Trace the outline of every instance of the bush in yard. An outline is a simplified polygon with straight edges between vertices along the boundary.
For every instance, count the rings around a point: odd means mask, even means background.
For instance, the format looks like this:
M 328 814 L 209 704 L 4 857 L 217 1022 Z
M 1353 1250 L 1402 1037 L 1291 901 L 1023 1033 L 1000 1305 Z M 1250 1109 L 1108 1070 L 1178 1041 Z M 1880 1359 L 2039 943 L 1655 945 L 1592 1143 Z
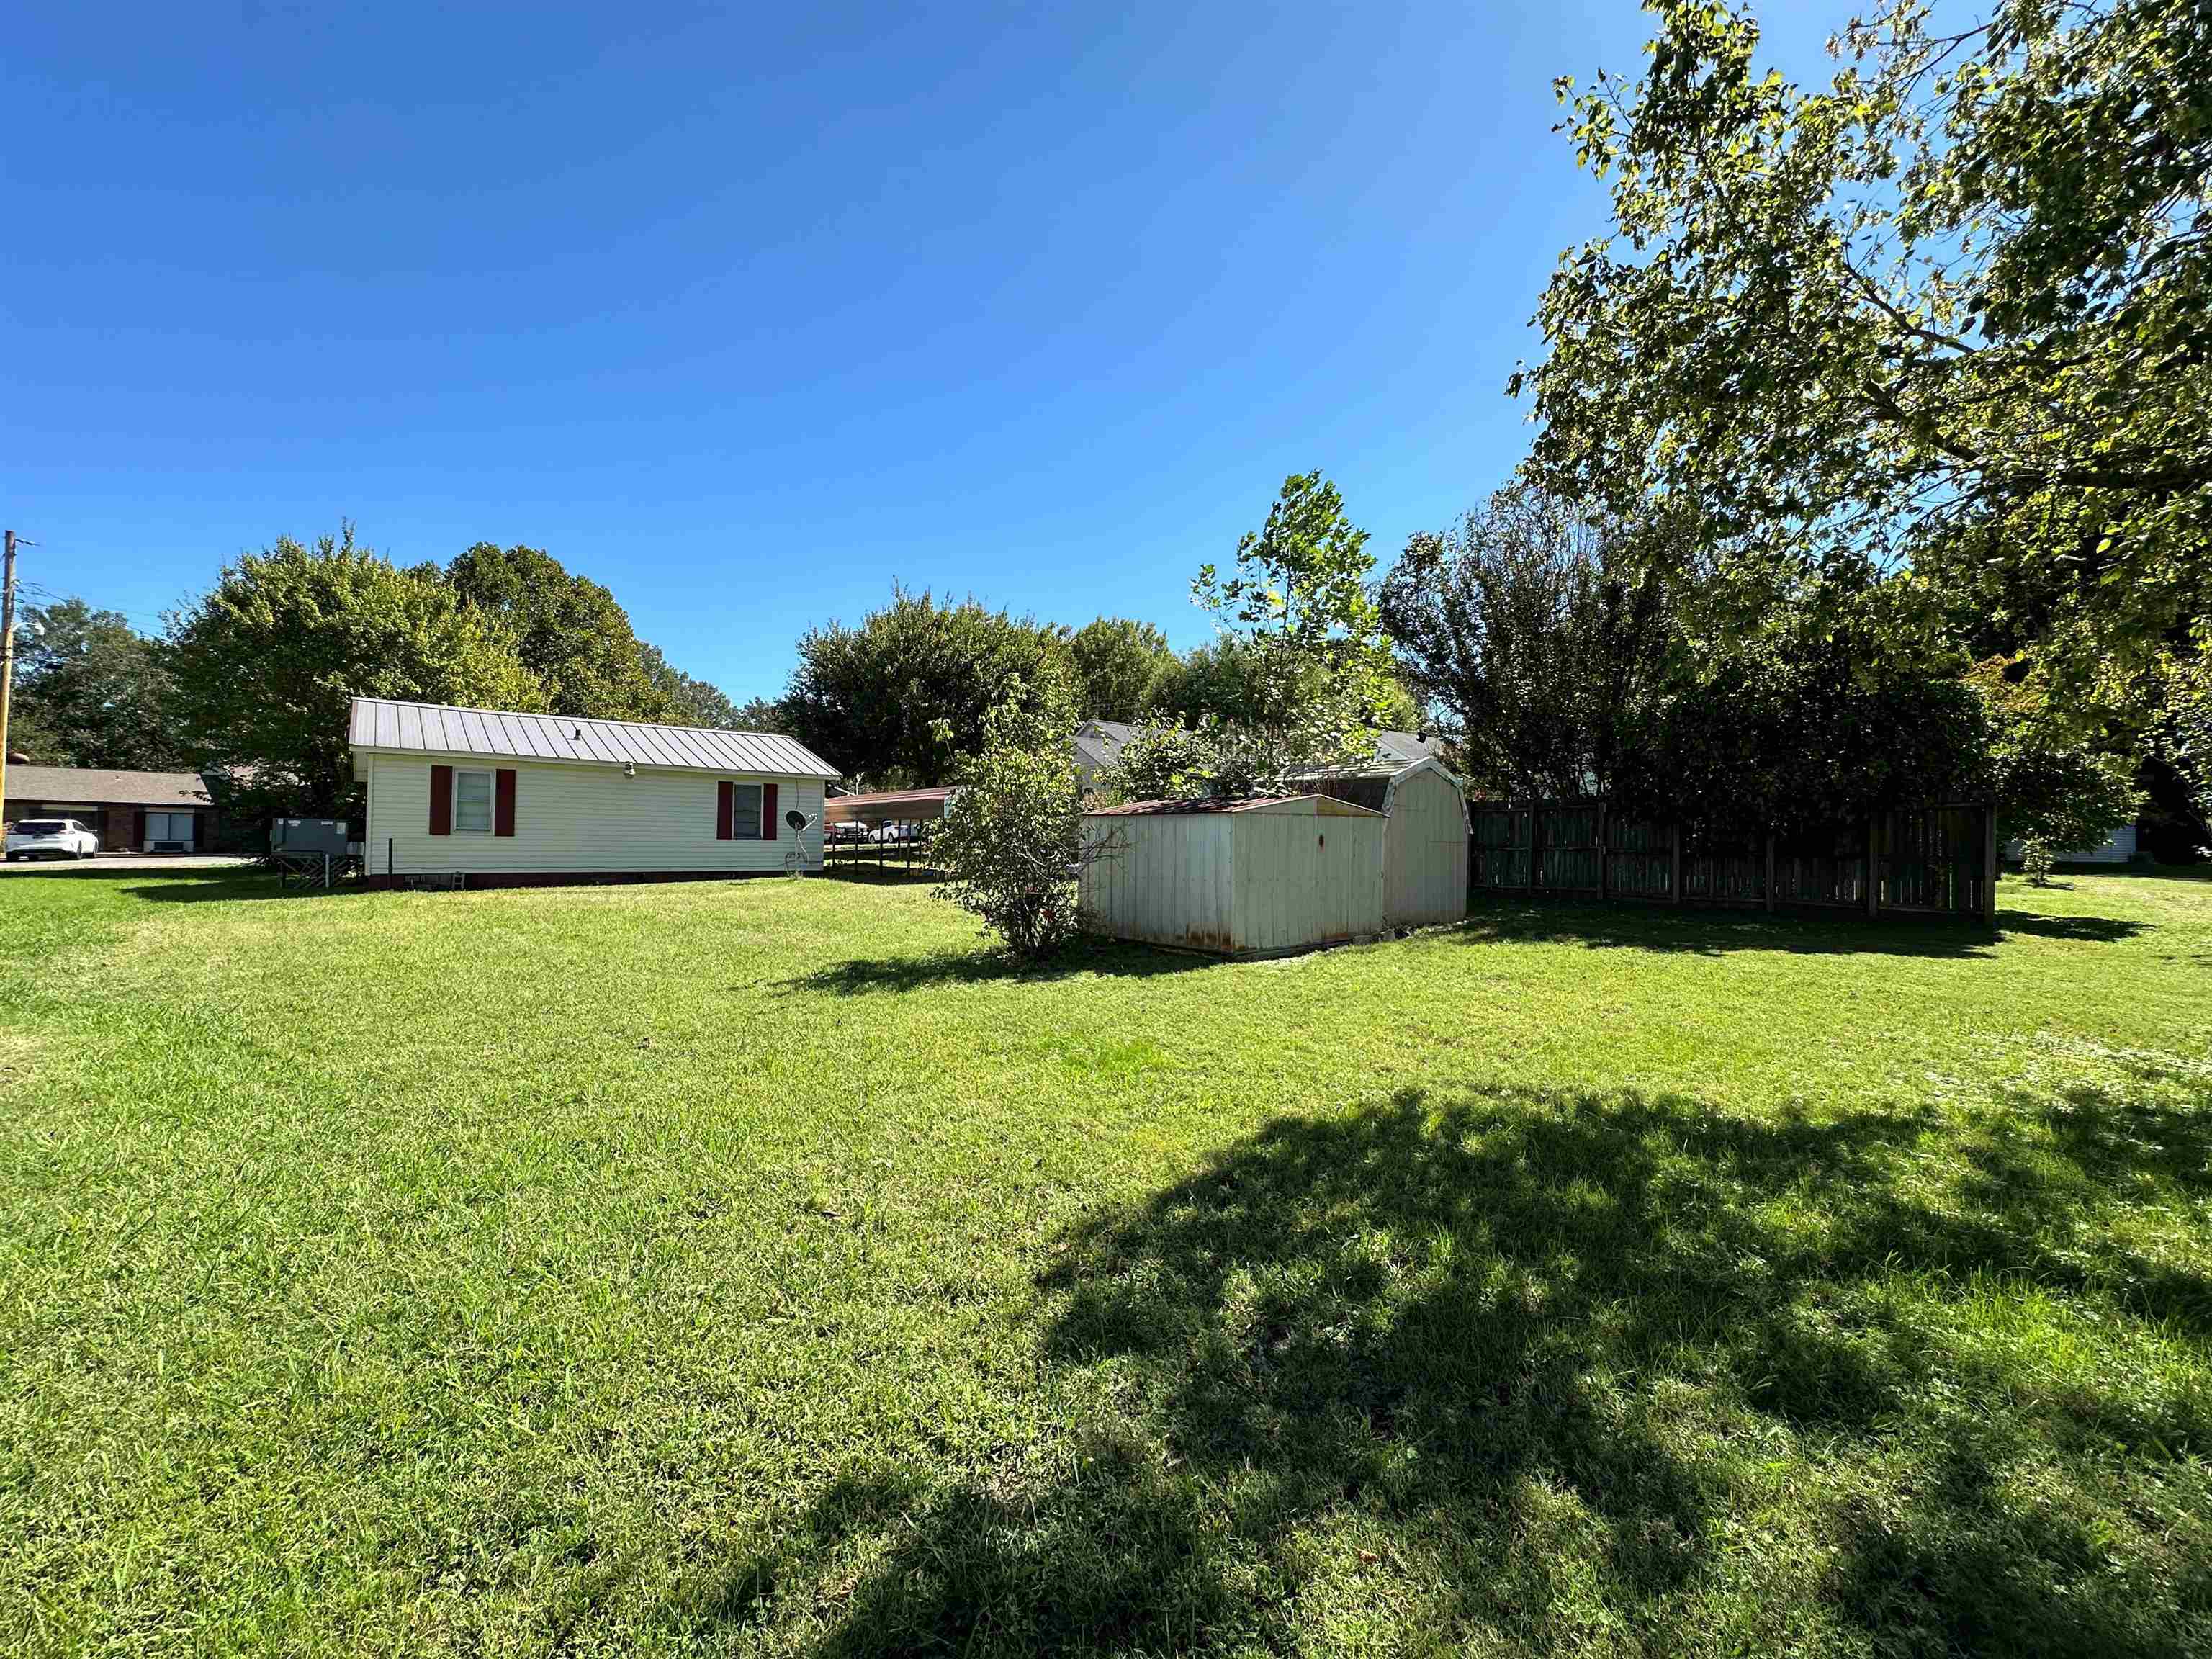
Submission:
M 2039 835 L 2026 840 L 2023 848 L 2022 872 L 2031 884 L 2040 889 L 2051 886 L 2055 861 L 2051 844 Z
M 1213 746 L 1206 732 L 1193 730 L 1178 720 L 1171 724 L 1152 726 L 1139 730 L 1123 748 L 1114 763 L 1099 775 L 1098 793 L 1113 802 L 1196 799 L 1212 792 L 1215 768 Z
M 982 750 L 963 763 L 938 842 L 939 860 L 951 878 L 945 896 L 978 917 L 1019 957 L 1035 959 L 1050 955 L 1077 929 L 1077 871 L 1086 854 L 1071 739 L 1075 720 L 1060 699 L 1048 698 L 1042 709 L 1024 705 L 1018 684 L 1009 699 L 985 716 Z

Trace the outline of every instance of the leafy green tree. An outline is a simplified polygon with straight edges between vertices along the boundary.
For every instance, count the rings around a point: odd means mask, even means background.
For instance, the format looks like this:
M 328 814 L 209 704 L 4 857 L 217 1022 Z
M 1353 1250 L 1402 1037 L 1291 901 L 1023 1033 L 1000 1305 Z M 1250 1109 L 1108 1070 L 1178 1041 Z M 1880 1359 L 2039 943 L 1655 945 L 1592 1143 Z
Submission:
M 674 670 L 637 639 L 628 614 L 603 585 L 568 572 L 556 559 L 538 549 L 479 543 L 454 559 L 446 575 L 460 601 L 509 638 L 519 659 L 538 679 L 549 712 L 588 717 L 648 720 L 678 720 L 699 699 L 687 698 Z
M 1759 629 L 1737 635 L 1686 632 L 1658 692 L 1636 711 L 1620 749 L 1613 804 L 1631 816 L 1678 821 L 1692 831 L 1794 833 L 1852 823 L 1888 809 L 1988 798 L 1992 787 L 1989 718 L 1982 696 L 1958 675 L 1961 664 L 1936 642 L 1899 625 L 1893 583 L 1856 590 L 1811 580 L 1774 604 Z
M 161 770 L 186 766 L 191 757 L 173 724 L 173 689 L 157 642 L 140 635 L 120 613 L 94 610 L 79 598 L 28 609 L 18 625 L 18 659 L 10 719 L 9 746 L 42 763 L 63 766 Z
M 2027 665 L 2020 659 L 1992 659 L 1978 665 L 1967 678 L 1982 698 L 1988 723 L 1987 741 L 1991 795 L 1998 805 L 2000 836 L 2005 840 L 2039 840 L 2060 851 L 2091 848 L 2101 844 L 2115 827 L 2133 821 L 2143 803 L 2130 757 L 2096 750 L 2081 739 L 2051 704 L 2045 684 L 2031 672 L 2016 679 L 2010 677 Z
M 345 804 L 349 699 L 362 695 L 527 710 L 544 708 L 542 686 L 516 656 L 509 636 L 477 610 L 464 604 L 434 565 L 400 569 L 356 542 L 350 526 L 307 547 L 288 538 L 227 564 L 211 592 L 168 619 L 167 653 L 179 723 L 188 746 L 218 767 L 234 769 L 246 811 L 271 809 L 335 813 Z
M 2186 659 L 2172 660 L 2163 667 L 2166 720 L 2159 738 L 2166 762 L 2183 781 L 2195 822 L 2190 827 L 2200 839 L 2197 856 L 2212 855 L 2203 845 L 2212 838 L 2212 649 L 2203 649 Z
M 1753 18 L 1704 0 L 1647 0 L 1658 25 L 1643 77 L 1560 89 L 1579 160 L 1610 185 L 1613 231 L 1565 254 L 1537 311 L 1546 352 L 1510 382 L 1534 402 L 1534 477 L 1570 498 L 1604 502 L 1625 515 L 1657 507 L 1694 515 L 1723 556 L 1910 566 L 1958 598 L 1957 612 L 2010 632 L 1984 648 L 2021 648 L 2092 725 L 2140 695 L 2144 669 L 2212 609 L 2212 244 L 2204 233 L 2206 170 L 2212 165 L 2212 9 L 2191 0 L 1999 0 L 1979 24 L 1938 33 L 1918 0 L 1893 0 L 1841 38 L 1832 83 L 1806 90 L 1758 69 Z
M 748 722 L 751 704 L 742 709 L 717 687 L 673 667 L 657 647 L 641 641 L 639 648 L 646 676 L 653 689 L 659 712 L 654 718 L 671 723 L 715 729 L 763 731 L 775 728 Z
M 1258 690 L 1261 659 L 1258 647 L 1240 635 L 1223 635 L 1194 647 L 1164 668 L 1149 689 L 1139 718 L 1179 722 L 1194 728 L 1208 720 L 1251 725 L 1267 713 Z
M 1251 718 L 1244 724 L 1280 735 L 1312 724 L 1313 713 L 1324 705 L 1356 725 L 1379 726 L 1391 709 L 1392 666 L 1369 582 L 1376 562 L 1365 550 L 1368 534 L 1350 523 L 1337 489 L 1317 471 L 1286 478 L 1261 530 L 1242 537 L 1236 555 L 1236 574 L 1224 577 L 1211 562 L 1202 566 L 1192 586 L 1194 601 L 1212 616 L 1221 632 L 1249 650 Z
M 780 700 L 754 697 L 737 708 L 735 714 L 735 728 L 750 732 L 791 734 L 792 730 L 788 716 Z
M 983 749 L 987 716 L 1012 695 L 1035 713 L 1054 700 L 1073 698 L 1073 684 L 1065 629 L 986 607 L 972 598 L 955 604 L 896 586 L 890 605 L 868 614 L 856 629 L 836 622 L 809 630 L 799 642 L 799 662 L 781 706 L 790 732 L 854 776 L 879 781 L 895 778 L 917 787 L 947 783 L 958 760 Z
M 1396 650 L 1400 674 L 1427 704 L 1441 711 L 1468 783 L 1495 794 L 1561 798 L 1612 789 L 1628 723 L 1655 693 L 1668 665 L 1675 619 L 1664 566 L 1630 533 L 1523 484 L 1503 489 L 1441 534 L 1417 534 L 1377 589 L 1382 622 Z
M 1098 794 L 1113 802 L 1200 798 L 1212 793 L 1218 769 L 1215 747 L 1206 734 L 1176 721 L 1148 725 L 1139 730 L 1098 778 Z
M 958 784 L 934 847 L 950 878 L 942 895 L 981 919 L 1019 958 L 1038 959 L 1060 948 L 1077 930 L 1078 867 L 1109 850 L 1085 836 L 1070 739 L 1078 720 L 1066 686 L 1030 687 L 1017 678 L 1006 684 L 1006 700 L 987 712 L 980 749 L 959 762 Z
M 1176 656 L 1164 632 L 1149 623 L 1101 617 L 1072 634 L 1067 644 L 1082 709 L 1087 718 L 1133 721 L 1143 716 L 1152 688 L 1175 668 Z

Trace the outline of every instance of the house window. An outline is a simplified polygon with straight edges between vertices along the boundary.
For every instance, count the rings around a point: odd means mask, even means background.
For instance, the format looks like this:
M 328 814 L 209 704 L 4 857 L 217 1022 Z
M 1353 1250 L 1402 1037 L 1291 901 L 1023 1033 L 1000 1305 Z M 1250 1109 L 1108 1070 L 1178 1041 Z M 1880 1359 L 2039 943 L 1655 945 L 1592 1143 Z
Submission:
M 170 812 L 149 811 L 146 816 L 146 839 L 152 843 L 179 843 L 189 845 L 193 840 L 193 815 L 190 812 Z
M 454 833 L 490 833 L 492 830 L 493 774 L 488 770 L 455 770 L 452 827 Z
M 762 786 L 757 783 L 738 783 L 733 786 L 732 836 L 737 839 L 758 839 L 762 833 Z

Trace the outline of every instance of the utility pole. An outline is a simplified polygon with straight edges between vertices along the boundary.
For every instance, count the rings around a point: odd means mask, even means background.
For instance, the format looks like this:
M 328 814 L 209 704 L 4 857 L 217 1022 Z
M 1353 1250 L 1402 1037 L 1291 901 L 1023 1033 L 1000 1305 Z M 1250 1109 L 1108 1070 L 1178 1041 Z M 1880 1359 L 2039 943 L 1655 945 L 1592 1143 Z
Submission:
M 0 578 L 0 823 L 5 823 L 7 742 L 14 660 L 14 617 L 15 611 L 16 535 L 11 528 L 4 532 L 4 576 Z
M 15 614 L 16 593 L 15 561 L 18 539 L 15 532 L 10 529 L 4 531 L 4 573 L 0 574 L 0 823 L 6 820 L 6 772 L 9 712 L 15 653 Z

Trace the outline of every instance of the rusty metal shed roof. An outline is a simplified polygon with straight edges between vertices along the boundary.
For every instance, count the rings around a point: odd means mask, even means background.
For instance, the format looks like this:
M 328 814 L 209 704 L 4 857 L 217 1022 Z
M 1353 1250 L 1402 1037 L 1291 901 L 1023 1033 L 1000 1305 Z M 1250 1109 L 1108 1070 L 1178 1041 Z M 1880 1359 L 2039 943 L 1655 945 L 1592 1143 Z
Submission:
M 1091 817 L 1124 816 L 1163 816 L 1236 813 L 1278 810 L 1308 810 L 1310 815 L 1382 817 L 1385 814 L 1322 793 L 1283 797 L 1249 797 L 1232 799 L 1160 799 L 1142 801 L 1097 809 L 1085 815 Z
M 611 764 L 672 769 L 835 779 L 838 771 L 794 739 L 784 735 L 474 708 L 356 696 L 351 702 L 349 740 L 353 748 L 398 752 Z

